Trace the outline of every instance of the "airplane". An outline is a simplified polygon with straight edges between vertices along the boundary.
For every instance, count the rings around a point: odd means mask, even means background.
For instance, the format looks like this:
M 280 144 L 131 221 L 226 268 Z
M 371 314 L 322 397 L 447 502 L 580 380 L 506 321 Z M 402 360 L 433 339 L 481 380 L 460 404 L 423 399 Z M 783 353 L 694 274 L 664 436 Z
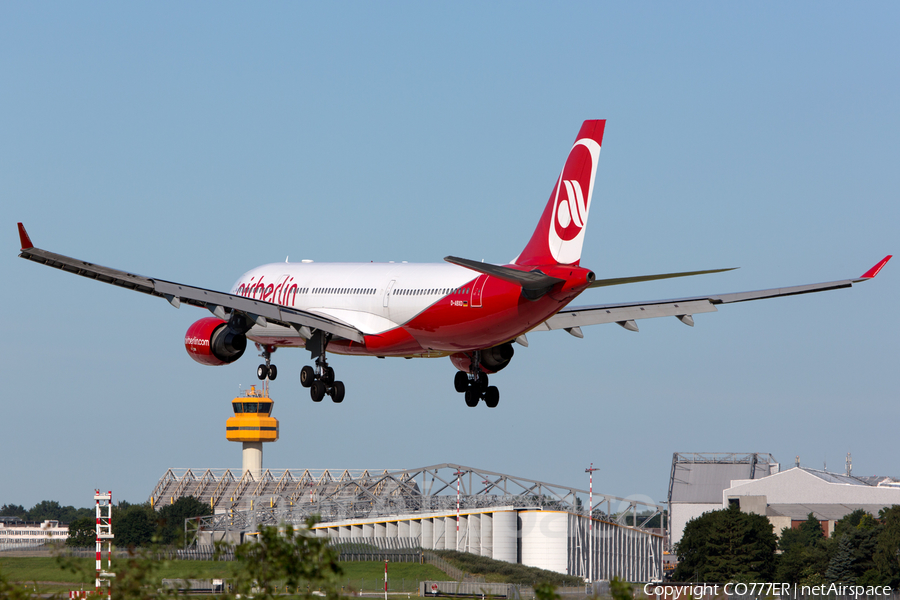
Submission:
M 527 333 L 562 329 L 576 337 L 583 337 L 582 326 L 614 322 L 630 331 L 638 331 L 637 319 L 671 316 L 692 327 L 694 314 L 716 312 L 718 305 L 845 288 L 874 278 L 891 258 L 890 254 L 858 278 L 765 290 L 673 299 L 569 307 L 570 303 L 587 289 L 637 282 L 715 273 L 732 269 L 720 269 L 601 279 L 580 263 L 606 120 L 588 120 L 582 124 L 535 230 L 519 256 L 504 266 L 450 256 L 435 264 L 283 262 L 259 266 L 240 276 L 229 292 L 210 290 L 104 267 L 34 247 L 22 223 L 17 223 L 21 245 L 20 257 L 89 278 L 164 298 L 177 309 L 182 303 L 208 309 L 213 315 L 194 322 L 185 333 L 184 346 L 192 359 L 204 365 L 230 365 L 244 354 L 248 340 L 255 343 L 264 361 L 256 371 L 260 380 L 276 380 L 277 368 L 270 359 L 277 348 L 300 347 L 310 351 L 315 366 L 303 366 L 299 383 L 310 390 L 312 400 L 320 403 L 327 394 L 336 404 L 344 400 L 345 387 L 327 363 L 327 353 L 380 357 L 448 357 L 457 370 L 453 388 L 463 394 L 468 407 L 476 407 L 482 400 L 490 409 L 499 405 L 499 390 L 487 378 L 508 366 L 514 354 L 513 344 L 528 346 Z

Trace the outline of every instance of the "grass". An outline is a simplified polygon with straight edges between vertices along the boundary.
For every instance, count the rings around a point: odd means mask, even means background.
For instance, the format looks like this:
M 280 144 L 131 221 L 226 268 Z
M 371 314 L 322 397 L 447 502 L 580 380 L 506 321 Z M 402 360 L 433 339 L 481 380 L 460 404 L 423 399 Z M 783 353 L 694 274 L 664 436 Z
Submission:
M 583 586 L 585 582 L 582 578 L 528 566 L 504 562 L 473 554 L 448 550 L 435 550 L 436 554 L 459 569 L 476 576 L 483 576 L 488 583 L 510 583 L 530 586 L 536 583 L 548 582 L 556 586 Z
M 39 584 L 37 588 L 39 592 L 49 593 L 67 589 L 89 589 L 93 588 L 95 560 L 86 558 L 66 559 L 78 568 L 78 572 L 63 568 L 58 560 L 52 557 L 0 557 L 0 573 L 8 582 L 19 582 L 30 586 L 31 582 L 53 582 L 63 585 Z M 156 576 L 161 579 L 193 579 L 231 578 L 235 563 L 229 562 L 169 560 L 160 562 Z M 341 562 L 342 574 L 338 584 L 348 590 L 379 591 L 384 589 L 384 562 Z M 419 580 L 445 580 L 449 577 L 442 571 L 431 565 L 414 563 L 389 563 L 389 591 L 400 592 L 415 592 Z M 113 572 L 124 559 L 113 561 Z

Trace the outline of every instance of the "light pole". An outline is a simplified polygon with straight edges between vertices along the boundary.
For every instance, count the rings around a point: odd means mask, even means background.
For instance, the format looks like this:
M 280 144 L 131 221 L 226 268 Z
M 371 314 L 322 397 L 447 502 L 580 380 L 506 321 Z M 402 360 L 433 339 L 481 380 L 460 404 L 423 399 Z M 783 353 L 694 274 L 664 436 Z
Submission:
M 589 525 L 589 540 L 588 563 L 588 577 L 592 583 L 594 579 L 593 567 L 594 561 L 593 519 L 592 518 L 593 507 L 592 496 L 592 478 L 593 472 L 599 469 L 593 467 L 593 463 L 591 463 L 590 468 L 584 470 L 589 473 L 589 507 L 588 511 Z
M 459 551 L 459 534 L 460 512 L 460 478 L 464 471 L 458 469 L 455 473 L 457 477 L 457 505 L 456 528 L 456 551 Z

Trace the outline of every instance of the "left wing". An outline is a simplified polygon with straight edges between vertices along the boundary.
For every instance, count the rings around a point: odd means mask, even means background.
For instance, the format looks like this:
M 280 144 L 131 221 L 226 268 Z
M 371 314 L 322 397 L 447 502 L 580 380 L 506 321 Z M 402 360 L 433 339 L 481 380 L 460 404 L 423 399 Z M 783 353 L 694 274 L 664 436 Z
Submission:
M 685 324 L 693 326 L 692 314 L 717 311 L 716 305 L 847 288 L 856 283 L 867 281 L 875 277 L 892 257 L 888 255 L 858 278 L 822 283 L 779 288 L 668 300 L 623 303 L 574 307 L 567 307 L 543 323 L 536 327 L 531 331 L 543 331 L 564 329 L 577 337 L 583 337 L 579 326 L 607 323 L 616 323 L 623 327 L 632 331 L 638 331 L 636 320 L 641 319 L 668 316 L 675 316 Z
M 310 330 L 321 330 L 339 337 L 363 343 L 363 334 L 355 327 L 339 320 L 263 301 L 143 276 L 94 264 L 34 247 L 23 225 L 18 223 L 21 246 L 20 257 L 82 276 L 162 298 L 177 308 L 183 303 L 207 309 L 220 319 L 228 320 L 228 313 L 235 311 L 245 314 L 258 325 L 264 326 L 269 322 L 299 330 L 304 327 Z

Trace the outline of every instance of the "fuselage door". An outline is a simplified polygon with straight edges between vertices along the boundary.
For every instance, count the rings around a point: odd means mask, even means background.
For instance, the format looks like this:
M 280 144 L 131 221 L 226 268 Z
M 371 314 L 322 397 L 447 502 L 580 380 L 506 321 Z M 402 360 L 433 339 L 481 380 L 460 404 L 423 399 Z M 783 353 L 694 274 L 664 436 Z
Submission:
M 392 289 L 394 285 L 396 280 L 391 280 L 386 288 L 383 300 L 383 307 L 387 308 L 389 305 L 390 296 L 392 292 Z
M 488 278 L 488 275 L 482 273 L 475 282 L 472 287 L 470 307 L 482 307 L 483 289 Z

